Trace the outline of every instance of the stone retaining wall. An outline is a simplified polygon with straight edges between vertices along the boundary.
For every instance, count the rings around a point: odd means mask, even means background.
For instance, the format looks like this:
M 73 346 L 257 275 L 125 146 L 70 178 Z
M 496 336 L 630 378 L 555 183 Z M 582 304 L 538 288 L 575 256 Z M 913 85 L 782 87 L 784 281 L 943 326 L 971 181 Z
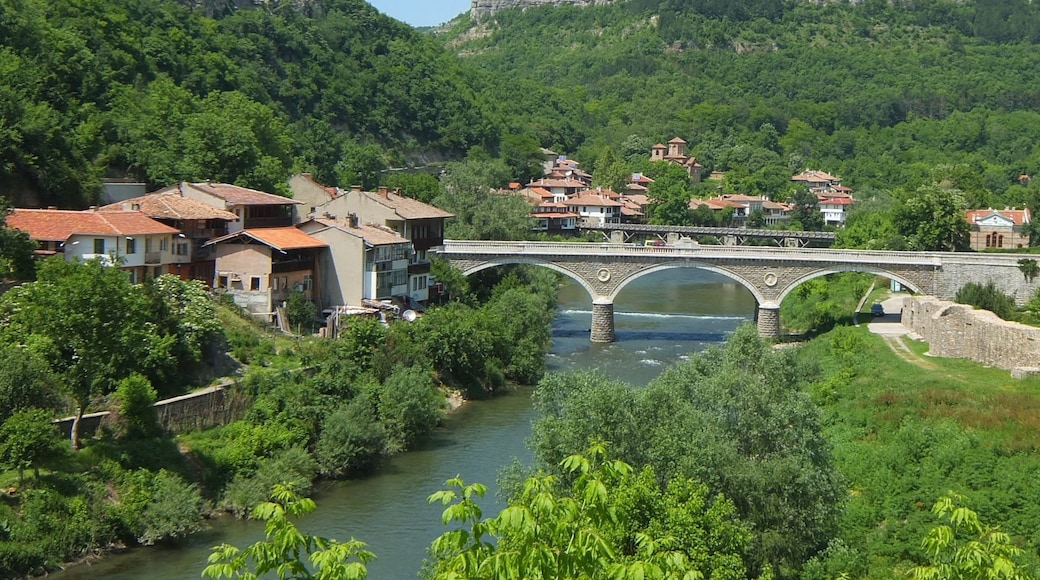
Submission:
M 248 399 L 229 388 L 229 385 L 211 387 L 194 393 L 160 401 L 155 403 L 160 425 L 163 429 L 174 433 L 192 430 L 198 430 L 226 424 L 243 416 L 248 408 Z M 111 413 L 106 411 L 84 415 L 80 425 L 80 436 L 84 438 L 93 436 L 109 419 Z M 54 422 L 66 435 L 70 437 L 74 417 L 67 417 Z
M 914 296 L 903 302 L 902 323 L 929 343 L 929 355 L 950 358 L 966 358 L 982 364 L 1011 371 L 1017 376 L 1024 376 L 1030 370 L 1040 365 L 1040 328 L 1002 320 L 991 312 L 927 296 Z

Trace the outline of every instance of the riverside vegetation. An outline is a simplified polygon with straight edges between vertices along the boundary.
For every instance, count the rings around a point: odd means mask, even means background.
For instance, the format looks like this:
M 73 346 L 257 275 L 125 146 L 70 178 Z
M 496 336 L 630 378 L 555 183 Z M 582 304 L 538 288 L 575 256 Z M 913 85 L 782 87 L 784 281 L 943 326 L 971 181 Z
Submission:
M 409 449 L 423 440 L 442 418 L 446 390 L 458 390 L 480 397 L 513 381 L 532 383 L 542 374 L 555 296 L 555 275 L 545 270 L 509 269 L 476 277 L 482 291 L 470 293 L 462 282 L 453 288 L 457 301 L 431 309 L 414 323 L 395 323 L 386 328 L 372 319 L 356 319 L 342 340 L 294 339 L 268 334 L 227 307 L 210 299 L 200 284 L 163 276 L 142 285 L 132 285 L 121 271 L 93 262 L 76 264 L 57 258 L 41 263 L 36 280 L 0 296 L 0 435 L 1 484 L 7 492 L 0 504 L 0 578 L 52 570 L 64 562 L 115 546 L 172 541 L 201 528 L 204 516 L 218 510 L 244 515 L 269 498 L 274 483 L 291 480 L 294 493 L 306 493 L 315 477 L 354 477 L 378 468 L 381 456 Z M 251 400 L 244 418 L 219 428 L 176 435 L 160 432 L 153 404 L 158 394 L 171 395 L 191 386 L 192 370 L 220 358 L 226 349 L 246 369 L 231 394 Z M 78 412 L 111 407 L 116 417 L 93 438 L 72 437 L 79 451 L 71 452 L 49 420 L 66 404 Z

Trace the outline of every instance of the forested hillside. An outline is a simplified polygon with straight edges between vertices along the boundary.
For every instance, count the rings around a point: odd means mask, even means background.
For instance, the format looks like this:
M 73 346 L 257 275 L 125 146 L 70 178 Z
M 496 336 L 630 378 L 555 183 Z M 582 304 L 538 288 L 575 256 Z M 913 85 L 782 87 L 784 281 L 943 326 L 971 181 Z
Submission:
M 386 167 L 441 158 L 456 158 L 472 146 L 495 148 L 501 130 L 499 118 L 485 100 L 476 78 L 430 38 L 379 14 L 362 0 L 325 0 L 304 5 L 217 13 L 205 7 L 193 11 L 174 0 L 0 0 L 0 192 L 19 201 L 75 207 L 94 200 L 102 177 L 130 177 L 160 186 L 180 179 L 224 181 L 279 192 L 292 171 L 309 170 L 326 183 L 356 183 Z
M 727 172 L 726 188 L 735 192 L 773 195 L 787 187 L 789 176 L 806 168 L 819 168 L 840 176 L 855 189 L 912 189 L 942 180 L 964 192 L 970 206 L 1036 204 L 1036 197 L 1018 176 L 1040 173 L 1040 159 L 1034 137 L 1040 130 L 1040 53 L 1035 46 L 1040 28 L 1040 9 L 1034 2 L 997 0 L 840 3 L 629 0 L 605 6 L 549 8 L 503 11 L 451 45 L 466 62 L 511 77 L 514 86 L 563 88 L 579 117 L 560 117 L 560 127 L 582 126 L 580 142 L 533 121 L 528 129 L 547 146 L 557 147 L 591 164 L 609 147 L 630 159 L 647 155 L 650 145 L 680 135 L 705 168 Z

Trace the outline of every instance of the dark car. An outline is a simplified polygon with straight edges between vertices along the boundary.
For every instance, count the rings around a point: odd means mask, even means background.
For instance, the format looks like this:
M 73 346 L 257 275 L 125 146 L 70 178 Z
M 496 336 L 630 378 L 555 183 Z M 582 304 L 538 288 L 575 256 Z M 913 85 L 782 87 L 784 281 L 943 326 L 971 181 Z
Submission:
M 871 307 L 871 315 L 875 317 L 884 316 L 885 314 L 882 304 L 878 303 L 873 303 Z

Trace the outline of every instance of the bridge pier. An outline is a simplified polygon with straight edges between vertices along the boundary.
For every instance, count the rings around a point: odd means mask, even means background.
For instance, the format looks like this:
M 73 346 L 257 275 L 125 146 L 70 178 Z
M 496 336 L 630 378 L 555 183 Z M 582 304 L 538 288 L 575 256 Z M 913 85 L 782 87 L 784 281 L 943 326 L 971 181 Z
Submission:
M 758 332 L 759 336 L 769 338 L 779 338 L 781 333 L 779 306 L 773 306 L 759 306 L 756 313 L 756 317 Z
M 615 337 L 614 314 L 614 309 L 612 301 L 594 301 L 592 307 L 591 342 L 602 343 L 609 343 L 614 341 Z

